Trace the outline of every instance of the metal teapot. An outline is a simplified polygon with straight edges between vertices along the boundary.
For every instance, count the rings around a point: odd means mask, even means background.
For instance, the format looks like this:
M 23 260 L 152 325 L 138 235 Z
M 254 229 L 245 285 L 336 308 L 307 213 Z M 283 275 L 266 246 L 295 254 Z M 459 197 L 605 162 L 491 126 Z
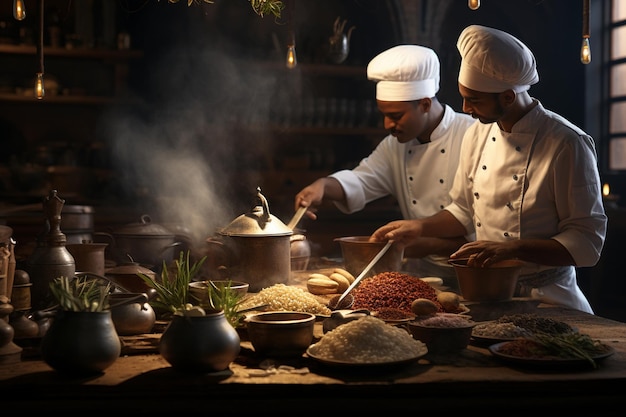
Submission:
M 333 63 L 339 64 L 343 62 L 347 59 L 349 52 L 349 43 L 352 31 L 355 29 L 355 26 L 350 27 L 347 32 L 344 33 L 344 31 L 347 20 L 341 21 L 339 15 L 334 22 L 333 30 L 334 30 L 333 34 L 329 39 L 328 59 Z
M 249 290 L 255 292 L 278 283 L 287 284 L 291 274 L 290 255 L 290 238 L 294 231 L 269 212 L 269 205 L 266 199 L 257 187 L 257 196 L 260 204 L 255 206 L 251 212 L 241 215 L 235 219 L 227 226 L 219 231 L 218 236 L 206 238 L 209 263 L 214 259 L 219 258 L 222 264 L 218 266 L 222 275 L 219 278 L 246 282 L 250 284 Z

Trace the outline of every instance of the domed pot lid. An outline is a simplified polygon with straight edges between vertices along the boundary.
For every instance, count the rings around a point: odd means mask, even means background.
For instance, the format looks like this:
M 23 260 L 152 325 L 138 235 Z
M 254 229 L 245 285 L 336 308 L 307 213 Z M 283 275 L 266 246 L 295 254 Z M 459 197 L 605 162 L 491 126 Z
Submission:
M 227 226 L 220 231 L 221 234 L 229 236 L 249 237 L 266 236 L 290 236 L 294 232 L 280 220 L 269 212 L 269 206 L 267 200 L 261 193 L 259 188 L 257 188 L 257 195 L 260 200 L 261 204 L 254 207 L 251 212 L 241 215 L 234 220 Z
M 119 229 L 115 230 L 114 234 L 119 236 L 132 237 L 164 237 L 173 238 L 175 234 L 165 227 L 161 225 L 152 222 L 151 218 L 148 214 L 141 215 L 141 221 L 138 223 L 132 223 L 124 226 Z

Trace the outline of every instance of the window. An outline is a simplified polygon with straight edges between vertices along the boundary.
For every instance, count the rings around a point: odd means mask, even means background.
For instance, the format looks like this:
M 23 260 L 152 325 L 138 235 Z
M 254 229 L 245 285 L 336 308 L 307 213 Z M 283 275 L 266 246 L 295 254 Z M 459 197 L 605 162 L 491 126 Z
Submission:
M 607 61 L 608 81 L 608 121 L 607 126 L 608 132 L 607 136 L 609 145 L 608 154 L 608 169 L 612 171 L 621 171 L 626 170 L 626 46 L 626 0 L 611 0 L 610 22 L 608 31 L 609 47 L 609 57 Z

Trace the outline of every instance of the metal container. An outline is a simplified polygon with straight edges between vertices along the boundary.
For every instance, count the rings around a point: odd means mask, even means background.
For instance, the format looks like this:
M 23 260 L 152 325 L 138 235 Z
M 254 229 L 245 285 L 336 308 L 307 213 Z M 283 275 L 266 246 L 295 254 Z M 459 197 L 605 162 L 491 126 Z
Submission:
M 130 261 L 136 262 L 152 269 L 159 269 L 163 263 L 169 264 L 174 259 L 174 249 L 182 244 L 182 242 L 177 242 L 175 234 L 168 229 L 161 225 L 154 223 L 149 215 L 145 214 L 140 217 L 140 222 L 128 224 L 114 231 L 111 234 L 103 232 L 97 232 L 96 235 L 107 236 L 110 240 L 110 248 L 113 254 L 114 260 L 118 263 L 122 263 Z
M 511 300 L 514 295 L 518 278 L 523 264 L 523 262 L 516 260 L 508 260 L 497 263 L 489 267 L 476 267 L 467 265 L 467 259 L 456 259 L 448 261 L 454 268 L 456 273 L 460 291 L 463 298 L 468 301 L 485 302 L 498 302 Z
M 351 237 L 345 237 L 335 238 L 334 241 L 339 242 L 342 252 L 345 269 L 353 275 L 358 276 L 365 268 L 369 263 L 381 250 L 385 246 L 386 242 L 375 242 L 369 241 L 369 236 L 353 236 Z M 400 271 L 401 269 L 404 250 L 393 243 L 392 245 L 377 263 L 366 273 L 365 277 L 373 276 L 382 272 Z
M 224 265 L 223 269 L 226 276 L 222 279 L 229 279 L 250 283 L 250 292 L 257 292 L 264 288 L 280 283 L 287 284 L 291 273 L 290 248 L 290 237 L 294 232 L 270 212 L 267 200 L 257 188 L 257 194 L 260 204 L 254 207 L 251 212 L 239 216 L 219 232 L 220 237 L 207 239 L 207 244 L 216 244 L 213 248 L 209 248 L 209 253 L 214 249 L 222 255 L 226 254 L 226 260 L 229 265 Z
M 315 315 L 310 313 L 299 312 L 275 311 L 258 313 L 246 318 L 246 326 L 249 338 L 257 354 L 266 357 L 298 357 L 302 355 L 312 342 L 314 333 Z

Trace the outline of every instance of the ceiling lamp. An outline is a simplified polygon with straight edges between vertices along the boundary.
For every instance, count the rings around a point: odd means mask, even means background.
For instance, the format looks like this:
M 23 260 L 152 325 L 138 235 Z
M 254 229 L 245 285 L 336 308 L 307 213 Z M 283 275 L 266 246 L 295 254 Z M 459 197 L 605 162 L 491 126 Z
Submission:
M 468 7 L 472 10 L 477 10 L 480 6 L 480 0 L 468 0 Z
M 24 0 L 14 0 L 13 5 L 13 15 L 15 19 L 19 21 L 24 20 L 26 16 Z
M 588 64 L 591 62 L 591 58 L 590 41 L 589 42 L 590 34 L 590 27 L 589 23 L 590 13 L 590 0 L 583 0 L 583 17 L 582 44 L 580 57 L 582 64 Z

